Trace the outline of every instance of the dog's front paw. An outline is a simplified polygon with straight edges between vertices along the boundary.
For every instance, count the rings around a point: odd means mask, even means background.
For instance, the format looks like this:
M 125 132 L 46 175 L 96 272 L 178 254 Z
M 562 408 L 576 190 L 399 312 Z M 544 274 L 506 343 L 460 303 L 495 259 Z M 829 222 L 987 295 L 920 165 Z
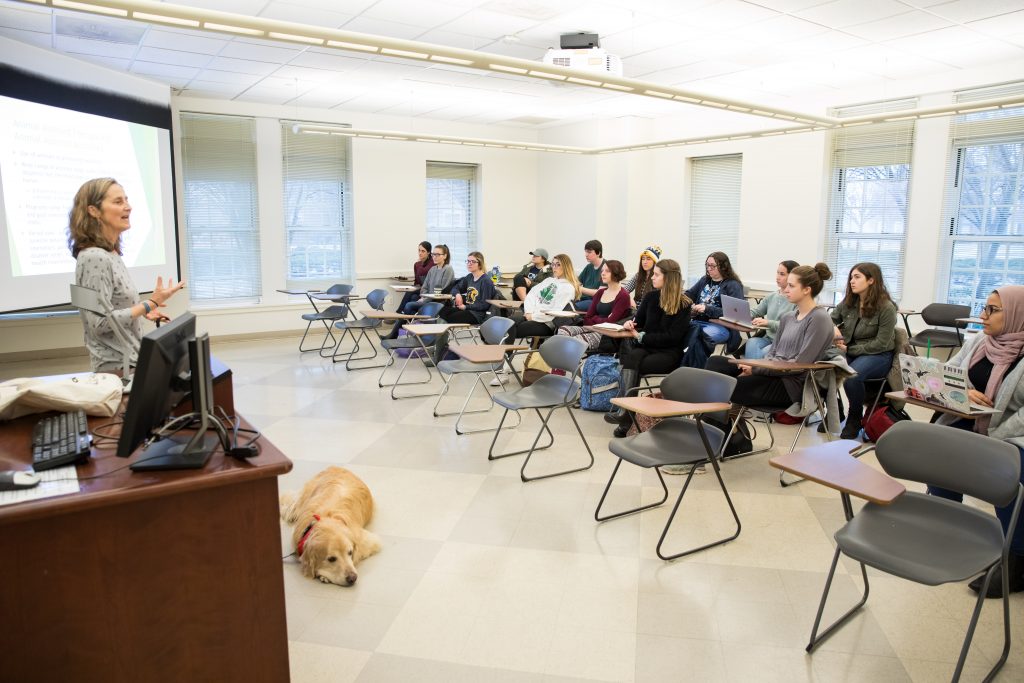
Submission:
M 315 578 L 321 582 L 326 584 L 330 584 L 331 582 L 327 577 L 323 576 L 318 576 Z

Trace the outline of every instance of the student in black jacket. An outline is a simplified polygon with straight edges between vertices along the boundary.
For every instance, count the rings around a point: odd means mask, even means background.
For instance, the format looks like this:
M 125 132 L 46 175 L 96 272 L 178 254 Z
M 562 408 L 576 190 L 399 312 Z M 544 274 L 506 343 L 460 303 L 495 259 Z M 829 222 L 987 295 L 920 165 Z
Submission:
M 708 255 L 705 265 L 706 274 L 695 283 L 685 294 L 693 301 L 691 332 L 686 344 L 687 350 L 684 366 L 703 368 L 716 345 L 720 343 L 729 343 L 731 338 L 737 346 L 739 342 L 738 334 L 714 322 L 723 315 L 722 294 L 738 298 L 744 298 L 743 286 L 739 277 L 732 268 L 729 258 L 724 252 L 716 251 Z
M 638 386 L 640 377 L 644 374 L 657 374 L 670 372 L 678 367 L 683 354 L 684 344 L 690 324 L 691 299 L 682 292 L 682 278 L 680 265 L 674 259 L 662 259 L 655 264 L 652 274 L 653 291 L 644 297 L 634 319 L 626 322 L 623 327 L 633 336 L 624 340 L 619 351 L 619 357 L 622 364 L 619 387 L 620 395 L 626 395 L 628 390 Z M 617 437 L 625 436 L 630 422 L 629 414 L 625 410 L 617 409 L 606 416 L 607 421 L 620 424 L 614 432 Z
M 466 263 L 469 273 L 455 283 L 451 291 L 454 296 L 452 303 L 441 310 L 438 317 L 449 323 L 467 323 L 473 325 L 482 323 L 490 306 L 487 300 L 496 298 L 496 288 L 486 269 L 484 256 L 478 251 L 469 252 Z

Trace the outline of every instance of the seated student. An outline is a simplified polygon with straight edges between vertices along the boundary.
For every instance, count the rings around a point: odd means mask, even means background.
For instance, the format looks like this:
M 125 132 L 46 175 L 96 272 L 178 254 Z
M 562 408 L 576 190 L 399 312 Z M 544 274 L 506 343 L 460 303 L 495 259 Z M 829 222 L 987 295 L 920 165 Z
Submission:
M 431 256 L 432 244 L 428 241 L 421 241 L 418 246 L 418 259 L 413 265 L 414 281 L 414 285 L 422 287 L 423 281 L 428 272 L 434 266 Z M 418 296 L 417 292 L 406 292 L 396 309 L 397 312 L 402 312 L 406 304 L 416 299 Z
M 798 266 L 797 262 L 790 260 L 779 262 L 777 269 L 776 280 L 778 291 L 770 293 L 759 303 L 751 309 L 752 322 L 765 331 L 764 336 L 749 338 L 744 346 L 744 358 L 759 359 L 764 357 L 765 351 L 773 342 L 778 329 L 779 321 L 782 315 L 796 309 L 786 297 L 785 292 L 788 276 L 792 269 Z
M 409 314 L 416 314 L 425 303 L 431 301 L 425 295 L 445 290 L 454 280 L 454 271 L 450 263 L 450 250 L 445 244 L 437 244 L 431 250 L 431 258 L 434 264 L 423 279 L 419 293 L 419 297 L 406 303 L 398 312 Z M 407 321 L 399 320 L 394 323 L 392 331 L 388 336 L 392 339 L 397 338 L 401 328 Z
M 487 300 L 496 298 L 496 288 L 486 269 L 484 256 L 478 251 L 469 252 L 466 262 L 469 273 L 456 282 L 451 291 L 454 296 L 452 303 L 441 310 L 438 317 L 449 323 L 466 323 L 474 325 L 482 322 L 490 305 Z
M 576 305 L 576 309 L 582 311 L 588 310 L 591 301 L 602 284 L 601 271 L 604 263 L 603 254 L 603 245 L 597 239 L 586 242 L 584 247 L 587 264 L 579 273 L 579 279 L 581 286 L 581 295 Z
M 597 350 L 604 336 L 599 333 L 586 331 L 583 327 L 608 322 L 617 322 L 628 314 L 631 304 L 629 294 L 620 284 L 626 273 L 622 263 L 616 260 L 607 260 L 602 267 L 601 272 L 602 287 L 598 289 L 586 313 L 580 326 L 567 325 L 557 328 L 557 334 L 576 337 L 587 343 L 589 352 Z
M 551 276 L 551 268 L 549 264 L 549 254 L 547 250 L 542 248 L 538 248 L 530 252 L 532 259 L 513 277 L 513 300 L 521 301 L 525 300 L 528 290 L 538 283 Z
M 649 291 L 653 291 L 653 285 L 651 281 L 651 275 L 656 262 L 661 259 L 663 251 L 660 246 L 648 246 L 641 254 L 637 272 L 631 277 L 622 282 L 622 287 L 633 296 L 633 300 L 638 306 Z
M 625 396 L 629 390 L 639 385 L 640 377 L 645 374 L 668 373 L 678 367 L 689 325 L 692 302 L 682 291 L 682 279 L 681 268 L 675 260 L 663 259 L 656 263 L 651 276 L 653 289 L 642 301 L 634 319 L 625 323 L 623 328 L 633 336 L 623 340 L 618 353 L 622 366 L 619 384 L 619 394 Z M 605 416 L 606 421 L 618 424 L 613 436 L 622 438 L 627 434 L 631 420 L 628 412 L 617 407 Z
M 731 330 L 711 322 L 723 315 L 721 298 L 723 294 L 738 298 L 744 297 L 743 286 L 738 275 L 733 270 L 728 256 L 722 252 L 713 252 L 706 259 L 706 274 L 685 292 L 694 301 L 693 312 L 693 324 L 700 328 L 701 336 L 713 351 L 715 345 L 728 341 Z
M 794 268 L 788 276 L 786 295 L 789 302 L 795 305 L 796 310 L 785 314 L 781 317 L 776 339 L 766 355 L 765 359 L 798 363 L 811 363 L 820 360 L 833 342 L 833 327 L 828 313 L 815 302 L 825 282 L 833 276 L 825 263 L 819 263 L 813 267 L 804 265 Z M 744 365 L 730 364 L 728 356 L 712 356 L 707 363 L 706 369 L 738 377 L 731 399 L 737 407 L 750 406 L 776 407 L 781 410 L 802 399 L 803 373 L 782 373 Z
M 1008 442 L 1019 449 L 1022 462 L 1021 476 L 1024 483 L 1024 365 L 1020 362 L 1024 352 L 1024 286 L 1001 286 L 990 294 L 982 311 L 983 333 L 965 337 L 963 346 L 948 363 L 967 371 L 970 401 L 996 408 L 999 412 L 972 420 L 958 420 L 955 416 L 945 413 L 939 415 L 935 422 L 975 432 Z M 1009 589 L 1011 593 L 1024 591 L 1024 524 L 1019 522 L 1012 538 L 1009 559 Z M 1011 520 L 1015 500 L 995 510 L 1005 532 Z M 986 597 L 1002 597 L 1001 569 L 997 569 L 991 580 Z M 927 493 L 962 502 L 964 494 L 930 485 Z M 976 592 L 981 590 L 982 577 L 978 577 L 968 585 Z
M 553 334 L 559 320 L 568 320 L 568 318 L 558 318 L 543 311 L 563 310 L 578 298 L 580 291 L 580 284 L 576 277 L 570 258 L 564 254 L 557 254 L 551 264 L 553 277 L 547 279 L 541 284 L 531 288 L 524 302 L 522 310 L 515 312 L 517 321 L 512 338 L 517 339 L 531 337 L 547 337 Z
M 858 373 L 846 379 L 843 385 L 849 403 L 847 420 L 841 433 L 842 439 L 856 439 L 861 429 L 865 394 L 864 381 L 885 378 L 891 369 L 895 342 L 895 330 L 897 310 L 885 286 L 880 268 L 875 263 L 861 262 L 851 268 L 845 297 L 830 315 L 843 339 L 836 341 L 836 346 L 845 353 L 848 363 Z

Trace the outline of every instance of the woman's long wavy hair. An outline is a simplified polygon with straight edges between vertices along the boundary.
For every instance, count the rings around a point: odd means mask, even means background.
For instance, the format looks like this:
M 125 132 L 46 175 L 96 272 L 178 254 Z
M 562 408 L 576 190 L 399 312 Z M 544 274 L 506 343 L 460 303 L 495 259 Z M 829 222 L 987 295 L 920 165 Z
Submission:
M 891 301 L 891 297 L 884 283 L 882 272 L 877 264 L 870 262 L 862 262 L 854 265 L 850 270 L 851 276 L 854 271 L 858 271 L 866 278 L 873 281 L 863 296 L 853 293 L 849 276 L 844 300 L 841 305 L 853 308 L 858 308 L 863 317 L 871 317 L 877 314 L 879 308 L 887 302 Z
M 663 276 L 663 284 L 660 290 L 660 306 L 667 315 L 675 315 L 682 309 L 691 306 L 693 301 L 683 292 L 681 267 L 677 261 L 672 259 L 661 259 L 655 265 L 661 272 Z
M 77 258 L 78 253 L 87 248 L 96 247 L 121 254 L 121 242 L 119 237 L 116 243 L 111 243 L 103 233 L 102 222 L 88 213 L 88 207 L 93 206 L 99 209 L 106 194 L 111 187 L 118 184 L 114 178 L 105 177 L 89 180 L 80 187 L 75 196 L 68 220 L 68 245 L 73 257 Z
M 565 254 L 556 254 L 553 259 L 560 262 L 563 273 L 563 279 L 569 282 L 574 287 L 574 301 L 580 300 L 581 292 L 581 284 L 575 271 L 570 257 Z

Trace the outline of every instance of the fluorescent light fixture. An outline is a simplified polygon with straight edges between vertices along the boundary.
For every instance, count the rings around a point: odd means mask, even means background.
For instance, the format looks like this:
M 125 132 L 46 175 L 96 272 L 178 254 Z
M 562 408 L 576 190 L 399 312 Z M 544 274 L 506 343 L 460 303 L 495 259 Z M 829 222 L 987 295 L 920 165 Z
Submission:
M 418 59 L 429 59 L 429 53 L 418 52 L 382 47 L 380 50 L 381 54 L 385 54 L 394 56 Z
M 456 145 L 465 144 L 461 142 L 462 141 L 452 140 L 441 139 L 437 141 L 443 144 L 449 144 Z
M 349 132 L 335 131 L 330 132 L 332 135 L 348 137 L 355 137 L 356 135 L 355 133 Z M 305 132 L 312 132 L 310 131 L 302 131 Z
M 224 32 L 242 35 L 260 36 L 264 35 L 264 31 L 245 27 L 233 26 L 209 22 L 203 22 L 203 28 L 215 31 Z
M 673 99 L 680 101 L 696 104 L 702 103 L 703 101 L 702 99 L 680 95 L 675 95 Z
M 84 2 L 78 2 L 70 0 L 52 0 L 52 6 L 70 9 L 97 13 L 111 16 L 128 17 L 128 11 L 123 9 L 107 7 L 101 5 Z
M 705 105 L 717 108 L 721 108 L 723 109 L 728 107 L 728 105 L 724 103 L 716 102 L 708 100 L 704 100 L 703 103 Z
M 908 115 L 893 117 L 884 118 L 883 121 L 886 122 L 895 122 L 899 121 L 910 120 L 918 118 L 918 116 L 914 114 Z
M 188 19 L 148 13 L 133 11 L 132 16 L 133 19 L 144 21 L 149 21 L 174 25 L 190 27 L 199 27 L 200 23 L 198 20 Z
M 327 42 L 327 46 L 342 49 L 376 53 L 379 49 L 375 46 L 344 41 L 328 40 Z
M 661 98 L 671 99 L 674 96 L 670 93 L 652 90 L 645 90 L 644 94 Z
M 422 138 L 418 137 L 414 139 L 419 142 L 433 143 L 437 143 L 441 141 L 435 138 Z
M 958 109 L 955 112 L 959 114 L 963 114 L 993 110 L 999 107 L 996 105 L 992 105 L 988 106 L 983 106 L 970 108 Z
M 529 70 L 522 68 L 514 67 L 497 64 L 488 64 L 488 67 L 493 70 L 517 74 L 527 74 Z
M 786 118 L 771 112 L 770 112 L 754 108 L 754 109 L 750 110 L 752 113 L 761 116 L 770 117 L 774 117 L 778 116 L 784 118 Z
M 471 60 L 451 57 L 440 55 L 431 55 L 429 60 L 445 63 L 459 65 L 471 65 L 475 63 Z
M 928 118 L 943 117 L 947 117 L 953 114 L 950 112 L 935 112 L 931 113 L 926 113 L 917 115 L 917 118 L 924 119 Z
M 300 131 L 307 134 L 324 135 L 328 135 L 332 134 L 328 131 L 318 130 L 304 130 Z
M 465 145 L 472 146 L 484 146 L 483 143 L 476 142 L 465 141 L 461 144 Z
M 593 80 L 570 76 L 567 79 L 568 82 L 595 87 L 601 87 L 601 81 Z
M 614 90 L 626 92 L 630 92 L 634 91 L 634 87 L 619 85 L 619 84 L 604 82 L 601 87 Z
M 548 79 L 557 80 L 566 80 L 566 76 L 543 71 L 530 70 L 528 73 L 529 75 Z
M 382 135 L 372 134 L 360 133 L 356 135 L 359 137 L 377 139 L 381 139 L 385 137 Z
M 737 105 L 729 104 L 725 107 L 730 110 L 735 111 L 747 113 L 752 112 L 751 108 L 739 106 Z
M 785 133 L 785 131 L 773 131 L 769 132 L 765 132 L 760 134 L 760 136 L 764 137 L 781 135 Z
M 268 32 L 268 37 L 276 39 L 315 45 L 323 45 L 325 41 L 321 38 L 317 38 L 295 34 L 274 32 Z
M 395 140 L 399 140 L 404 141 L 409 140 L 409 138 L 404 136 L 385 135 L 383 139 Z
M 842 123 L 840 126 L 844 128 L 849 127 L 853 127 L 865 125 L 870 125 L 876 123 L 875 121 L 869 121 L 858 121 Z M 884 119 L 887 121 L 895 119 Z

